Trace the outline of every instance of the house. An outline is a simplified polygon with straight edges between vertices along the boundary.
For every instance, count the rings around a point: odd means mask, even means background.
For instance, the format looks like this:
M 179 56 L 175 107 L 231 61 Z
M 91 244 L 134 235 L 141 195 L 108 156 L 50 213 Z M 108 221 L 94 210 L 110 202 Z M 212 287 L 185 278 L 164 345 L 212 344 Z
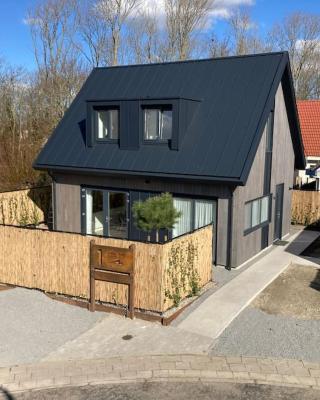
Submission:
M 315 181 L 314 175 L 313 173 L 309 174 L 309 170 L 313 170 L 320 165 L 320 100 L 300 100 L 302 101 L 297 101 L 298 113 L 300 121 L 301 131 L 306 159 L 306 169 L 298 170 L 296 176 L 296 184 L 301 187 L 303 185 Z
M 34 167 L 49 172 L 53 180 L 54 229 L 93 235 L 102 235 L 133 240 L 146 240 L 146 235 L 135 227 L 132 215 L 132 206 L 135 202 L 163 192 L 173 193 L 175 207 L 183 213 L 170 235 L 175 237 L 212 222 L 214 227 L 214 263 L 230 268 L 239 266 L 288 233 L 290 224 L 291 189 L 293 184 L 294 168 L 303 169 L 305 164 L 288 56 L 286 52 L 147 65 L 119 66 L 94 69 L 72 104 L 35 161 Z

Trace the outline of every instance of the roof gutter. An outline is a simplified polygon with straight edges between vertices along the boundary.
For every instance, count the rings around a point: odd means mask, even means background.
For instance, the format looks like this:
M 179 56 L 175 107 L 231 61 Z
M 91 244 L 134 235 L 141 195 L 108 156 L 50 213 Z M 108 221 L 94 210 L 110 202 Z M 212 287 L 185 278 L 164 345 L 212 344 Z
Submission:
M 50 173 L 58 172 L 69 173 L 86 174 L 111 175 L 121 175 L 142 176 L 158 178 L 179 179 L 191 180 L 195 180 L 199 181 L 234 185 L 238 186 L 242 186 L 245 184 L 237 178 L 221 177 L 214 177 L 206 175 L 177 174 L 164 173 L 156 172 L 134 171 L 126 170 L 105 170 L 92 168 L 84 169 L 86 168 L 63 166 L 49 165 L 34 163 L 33 166 L 34 169 L 39 170 L 50 171 Z

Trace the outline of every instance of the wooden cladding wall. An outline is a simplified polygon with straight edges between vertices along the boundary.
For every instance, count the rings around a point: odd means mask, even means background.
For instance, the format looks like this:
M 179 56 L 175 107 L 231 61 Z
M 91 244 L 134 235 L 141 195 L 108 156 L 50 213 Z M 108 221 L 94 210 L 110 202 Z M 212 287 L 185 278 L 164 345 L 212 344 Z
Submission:
M 320 225 L 320 192 L 314 191 L 310 191 L 292 190 L 292 204 L 291 208 L 292 214 L 292 223 L 296 224 L 309 225 Z
M 0 223 L 4 224 L 22 226 L 30 224 L 38 225 L 38 223 L 46 221 L 51 202 L 51 186 L 47 186 L 43 187 L 40 187 L 0 193 Z
M 0 225 L 0 283 L 40 289 L 49 292 L 89 299 L 89 275 L 90 241 L 92 237 L 82 235 L 6 226 Z M 194 283 L 191 279 L 197 279 L 200 288 L 211 280 L 212 260 L 212 226 L 207 226 L 192 233 L 181 237 L 163 245 L 94 237 L 95 243 L 101 245 L 128 248 L 131 244 L 135 244 L 135 295 L 134 302 L 135 308 L 159 312 L 165 311 L 174 304 L 174 298 L 170 295 L 179 289 L 181 299 L 190 294 L 190 288 Z M 127 295 L 127 287 L 123 285 L 104 282 L 96 282 L 96 300 L 116 304 L 127 305 Z M 172 265 L 172 260 L 176 256 L 176 261 Z

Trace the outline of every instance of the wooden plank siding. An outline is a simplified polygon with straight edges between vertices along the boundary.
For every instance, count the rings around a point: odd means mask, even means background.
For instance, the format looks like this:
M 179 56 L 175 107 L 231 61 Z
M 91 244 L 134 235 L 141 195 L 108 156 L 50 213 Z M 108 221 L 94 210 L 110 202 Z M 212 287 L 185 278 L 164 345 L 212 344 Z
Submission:
M 275 105 L 273 143 L 271 184 L 272 203 L 268 237 L 268 245 L 273 244 L 274 224 L 275 194 L 275 188 L 277 184 L 284 183 L 283 227 L 282 234 L 284 236 L 289 233 L 291 217 L 291 189 L 293 184 L 294 166 L 294 153 L 283 93 L 282 85 L 280 85 L 276 94 Z M 232 258 L 232 266 L 235 267 L 240 265 L 258 253 L 262 250 L 262 230 L 258 229 L 246 235 L 244 234 L 245 222 L 245 204 L 246 202 L 263 196 L 265 165 L 266 135 L 266 129 L 265 129 L 248 178 L 246 185 L 237 187 L 234 192 L 233 209 Z
M 90 295 L 89 263 L 90 257 L 90 242 L 93 237 L 80 235 L 0 225 L 0 283 L 39 289 L 47 292 L 67 295 L 88 300 Z M 168 309 L 173 305 L 173 301 L 165 293 L 172 290 L 172 254 L 187 254 L 190 246 L 195 249 L 196 255 L 193 262 L 194 272 L 199 278 L 199 288 L 211 281 L 212 265 L 212 226 L 207 226 L 187 235 L 179 237 L 163 245 L 145 243 L 116 239 L 94 237 L 95 243 L 98 245 L 128 248 L 131 244 L 135 244 L 135 291 L 134 306 L 139 309 L 154 311 L 160 313 Z M 127 305 L 127 287 L 123 285 L 103 282 L 96 282 L 96 300 L 116 304 Z M 188 284 L 183 287 L 179 270 L 186 271 L 191 260 L 186 257 L 181 257 L 177 259 L 177 276 L 180 287 L 181 299 L 190 294 L 190 288 Z

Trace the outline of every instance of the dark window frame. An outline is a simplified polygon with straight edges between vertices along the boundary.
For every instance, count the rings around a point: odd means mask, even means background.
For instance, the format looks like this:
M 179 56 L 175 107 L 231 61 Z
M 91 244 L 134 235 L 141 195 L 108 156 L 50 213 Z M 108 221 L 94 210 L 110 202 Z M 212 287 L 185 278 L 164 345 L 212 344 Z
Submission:
M 149 143 L 170 143 L 172 139 L 173 133 L 173 110 L 172 105 L 145 105 L 141 107 L 141 111 L 143 115 L 142 117 L 143 123 L 143 141 Z M 162 139 L 160 136 L 160 126 L 158 126 L 159 132 L 158 130 L 158 134 L 159 136 L 155 139 L 150 139 L 146 138 L 146 110 L 156 110 L 160 112 L 161 115 L 164 111 L 171 111 L 172 115 L 171 120 L 171 137 L 167 139 Z
M 139 121 L 140 119 L 140 142 L 144 145 L 167 146 L 172 147 L 174 143 L 178 142 L 179 132 L 179 99 L 153 99 L 146 99 L 144 100 L 140 100 L 139 104 L 140 114 Z M 145 139 L 144 109 L 150 108 L 162 109 L 168 109 L 172 110 L 172 128 L 171 139 L 160 139 L 155 140 L 151 139 Z
M 118 106 L 95 106 L 93 107 L 94 119 L 94 134 L 96 142 L 100 143 L 103 142 L 111 143 L 118 142 L 120 138 L 120 107 Z M 107 138 L 109 137 L 103 138 L 99 138 L 99 124 L 98 126 L 99 112 L 101 111 L 117 111 L 118 113 L 118 127 L 117 138 Z
M 119 101 L 87 101 L 87 122 L 86 124 L 87 146 L 91 147 L 95 144 L 101 144 L 105 143 L 114 144 L 120 144 L 121 126 L 121 105 Z M 102 110 L 118 110 L 118 137 L 114 139 L 108 138 L 98 138 L 98 112 Z
M 246 202 L 245 203 L 244 208 L 244 212 L 247 205 L 267 197 L 269 198 L 268 211 L 268 216 L 267 220 L 249 228 L 245 228 L 244 231 L 244 236 L 245 236 L 270 224 L 271 220 L 272 208 L 272 194 L 270 193 L 271 194 L 264 195 Z M 252 222 L 252 208 L 251 206 L 250 219 Z M 261 218 L 261 205 L 260 207 L 260 220 Z

